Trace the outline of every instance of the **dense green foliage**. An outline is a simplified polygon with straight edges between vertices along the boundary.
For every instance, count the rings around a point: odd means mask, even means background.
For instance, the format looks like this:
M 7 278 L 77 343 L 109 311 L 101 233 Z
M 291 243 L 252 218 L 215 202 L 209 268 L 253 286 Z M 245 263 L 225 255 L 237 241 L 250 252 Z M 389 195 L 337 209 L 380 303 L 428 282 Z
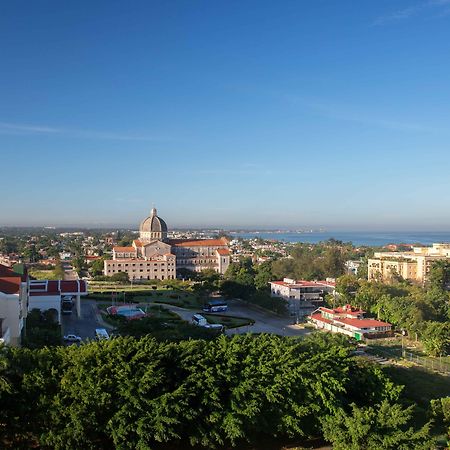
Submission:
M 450 265 L 445 262 L 437 262 L 432 266 L 428 283 L 424 287 L 412 284 L 403 280 L 392 280 L 389 284 L 376 281 L 371 282 L 348 275 L 341 277 L 337 280 L 337 290 L 340 295 L 341 302 L 351 303 L 376 315 L 381 319 L 393 324 L 398 329 L 404 330 L 411 336 L 417 336 L 422 343 L 425 351 L 432 356 L 447 355 L 450 351 L 450 295 L 446 289 L 447 281 L 450 277 Z
M 334 450 L 405 450 L 416 449 L 431 450 L 435 448 L 433 440 L 428 438 L 430 427 L 429 423 L 416 432 L 410 425 L 413 407 L 405 408 L 398 404 L 391 404 L 385 400 L 378 405 L 360 408 L 353 404 L 351 406 L 351 415 L 342 409 L 334 415 L 327 416 L 322 420 L 324 437 L 332 443 Z
M 0 376 L 4 382 L 0 384 L 0 418 L 1 446 L 12 448 L 29 448 L 34 445 L 58 449 L 155 449 L 160 442 L 186 448 L 193 444 L 206 448 L 219 448 L 274 437 L 280 440 L 321 436 L 322 425 L 354 416 L 353 402 L 358 408 L 368 408 L 375 399 L 395 404 L 400 390 L 394 386 L 378 367 L 362 365 L 350 355 L 352 348 L 341 336 L 318 335 L 302 340 L 298 340 L 269 335 L 239 335 L 229 338 L 222 336 L 213 340 L 192 340 L 177 342 L 160 342 L 148 337 L 137 340 L 127 337 L 75 346 L 36 350 L 4 348 L 0 356 Z M 429 440 L 425 428 L 411 448 L 428 448 L 422 445 Z M 397 436 L 398 428 L 394 422 L 385 432 Z M 333 442 L 336 436 L 327 432 L 327 438 Z
M 61 331 L 61 327 L 58 322 L 57 317 L 57 310 L 48 310 L 42 313 L 39 309 L 34 309 L 29 312 L 26 321 L 26 327 L 24 331 L 24 336 L 22 342 L 23 345 L 30 348 L 40 348 L 46 346 L 60 345 L 62 341 Z
M 349 259 L 359 259 L 367 253 L 368 249 L 363 248 L 356 251 L 350 243 L 345 243 L 331 239 L 327 241 L 317 244 L 305 244 L 301 243 L 294 245 L 290 251 L 290 257 L 277 260 L 273 264 L 273 273 L 276 278 L 280 279 L 287 277 L 294 279 L 317 280 L 322 280 L 328 277 L 338 277 L 344 274 L 345 270 L 344 266 L 344 262 Z
M 273 279 L 272 266 L 272 262 L 265 262 L 255 266 L 250 258 L 244 258 L 238 263 L 231 263 L 225 274 L 224 279 L 220 286 L 221 292 L 228 298 L 238 298 L 275 312 L 281 314 L 286 314 L 287 310 L 287 305 L 285 300 L 281 298 L 271 297 L 270 293 L 269 282 Z

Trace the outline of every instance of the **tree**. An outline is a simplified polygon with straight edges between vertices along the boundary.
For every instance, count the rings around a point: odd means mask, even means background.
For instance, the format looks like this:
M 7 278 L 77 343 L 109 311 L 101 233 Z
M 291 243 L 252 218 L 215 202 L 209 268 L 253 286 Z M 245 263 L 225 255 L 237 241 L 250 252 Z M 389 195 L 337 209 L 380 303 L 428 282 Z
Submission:
M 270 260 L 256 266 L 256 274 L 254 278 L 254 285 L 257 290 L 268 291 L 269 287 L 269 282 L 273 280 L 272 267 L 272 263 Z
M 102 257 L 93 261 L 90 263 L 89 270 L 92 276 L 96 276 L 104 274 L 103 273 L 104 265 L 104 260 L 106 259 Z
M 355 296 L 357 291 L 359 287 L 359 282 L 356 276 L 348 274 L 342 276 L 337 279 L 336 287 L 336 291 L 340 294 L 341 299 L 345 302 L 350 304 L 354 303 Z
M 322 419 L 324 438 L 333 444 L 333 450 L 422 450 L 435 448 L 434 440 L 429 437 L 430 423 L 416 431 L 410 424 L 412 416 L 413 406 L 406 408 L 399 404 L 391 404 L 386 399 L 380 404 L 374 407 L 364 407 L 360 408 L 354 404 L 351 405 L 351 412 L 347 413 L 344 409 L 338 409 L 335 414 L 329 415 Z
M 441 290 L 445 290 L 450 283 L 450 261 L 444 260 L 439 260 L 441 261 L 436 261 L 431 265 L 429 274 L 428 279 L 428 285 L 437 288 Z
M 113 281 L 123 283 L 129 283 L 129 277 L 127 273 L 125 272 L 119 272 L 114 274 L 110 277 L 111 281 Z
M 427 353 L 432 356 L 442 356 L 448 354 L 450 351 L 450 322 L 444 322 L 446 323 L 428 321 L 422 324 L 421 340 Z

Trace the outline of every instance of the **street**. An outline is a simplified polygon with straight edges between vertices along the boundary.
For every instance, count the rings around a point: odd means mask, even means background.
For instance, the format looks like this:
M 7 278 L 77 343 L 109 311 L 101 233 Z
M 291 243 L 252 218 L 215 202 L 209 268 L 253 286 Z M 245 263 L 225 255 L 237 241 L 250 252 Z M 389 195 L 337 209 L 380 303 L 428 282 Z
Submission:
M 76 312 L 74 307 L 71 314 L 62 314 L 62 327 L 63 335 L 74 334 L 81 337 L 83 340 L 88 339 L 93 339 L 95 336 L 95 328 L 106 328 L 105 324 L 100 322 L 97 313 L 96 300 L 81 299 L 81 317 L 77 318 Z
M 237 300 L 229 301 L 228 311 L 217 314 L 249 318 L 254 319 L 256 324 L 227 330 L 228 335 L 245 333 L 249 332 L 254 333 L 272 333 L 285 336 L 302 336 L 311 332 L 309 330 L 293 324 L 292 318 L 283 318 L 271 313 L 260 310 Z M 81 299 L 81 317 L 77 318 L 75 309 L 70 315 L 62 315 L 62 324 L 63 334 L 75 334 L 79 336 L 84 340 L 94 338 L 96 328 L 107 328 L 109 332 L 113 328 L 101 320 L 100 314 L 97 310 L 97 303 L 95 300 Z M 201 313 L 203 311 L 181 308 L 176 306 L 157 304 L 177 314 L 185 321 L 191 322 L 192 316 L 197 312 Z M 152 302 L 140 305 L 145 311 L 145 306 L 156 304 Z

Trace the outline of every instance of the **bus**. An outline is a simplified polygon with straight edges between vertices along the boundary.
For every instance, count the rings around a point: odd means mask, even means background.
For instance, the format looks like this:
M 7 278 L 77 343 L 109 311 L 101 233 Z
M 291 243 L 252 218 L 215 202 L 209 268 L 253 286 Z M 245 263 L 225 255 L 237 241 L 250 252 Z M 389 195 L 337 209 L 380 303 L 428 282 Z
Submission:
M 192 317 L 192 323 L 195 325 L 203 327 L 207 325 L 208 323 L 206 319 L 206 318 L 199 314 L 194 314 Z
M 95 330 L 95 335 L 98 340 L 108 340 L 110 336 L 109 335 L 106 329 L 102 328 L 100 328 Z
M 61 305 L 61 310 L 62 314 L 70 314 L 72 313 L 73 303 L 72 297 L 68 296 L 66 296 L 62 298 Z
M 212 313 L 215 312 L 220 312 L 227 311 L 228 306 L 226 301 L 222 299 L 213 299 L 209 301 L 204 305 L 203 311 Z

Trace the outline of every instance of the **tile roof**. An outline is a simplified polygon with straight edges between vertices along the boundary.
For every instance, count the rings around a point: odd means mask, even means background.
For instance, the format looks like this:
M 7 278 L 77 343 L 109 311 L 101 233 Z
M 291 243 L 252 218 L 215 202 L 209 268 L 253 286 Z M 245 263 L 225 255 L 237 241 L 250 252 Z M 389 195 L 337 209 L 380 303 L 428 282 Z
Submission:
M 132 253 L 136 252 L 136 250 L 135 248 L 131 246 L 132 247 L 124 247 L 116 246 L 118 247 L 113 247 L 113 250 L 116 252 L 125 252 Z
M 230 251 L 227 249 L 219 249 L 216 251 L 220 254 L 219 255 L 225 256 L 230 255 Z
M 4 293 L 5 294 L 15 294 L 19 293 L 22 280 L 20 276 L 14 276 L 16 277 L 9 276 L 5 276 L 7 277 L 0 277 L 0 292 Z
M 83 294 L 87 294 L 87 285 L 86 281 L 82 280 L 62 281 L 64 280 L 38 280 L 30 282 L 30 296 L 64 295 L 70 294 L 74 295 L 79 293 L 85 295 Z
M 206 247 L 223 246 L 227 246 L 228 242 L 226 238 L 221 238 L 219 239 L 201 239 L 197 240 L 181 239 L 172 239 L 168 241 L 169 245 L 180 247 Z
M 341 323 L 358 328 L 367 328 L 382 327 L 391 326 L 391 324 L 374 319 L 369 319 L 371 318 L 366 319 L 346 318 L 337 318 L 339 319 L 335 319 L 335 321 Z
M 322 288 L 326 286 L 333 286 L 325 282 L 308 281 L 304 280 L 299 280 L 294 283 L 289 283 L 282 281 L 272 281 L 271 284 L 294 288 L 309 287 L 315 287 Z

